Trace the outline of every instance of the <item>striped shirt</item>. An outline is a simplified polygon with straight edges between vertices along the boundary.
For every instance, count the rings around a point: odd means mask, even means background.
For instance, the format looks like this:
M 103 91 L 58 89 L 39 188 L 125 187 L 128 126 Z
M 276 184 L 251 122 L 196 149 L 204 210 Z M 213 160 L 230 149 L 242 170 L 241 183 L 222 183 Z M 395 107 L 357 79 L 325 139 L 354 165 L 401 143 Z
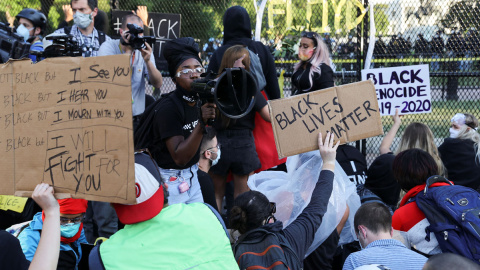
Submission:
M 427 258 L 409 249 L 399 241 L 394 239 L 380 239 L 372 242 L 363 250 L 350 254 L 344 263 L 343 270 L 352 270 L 363 265 L 380 264 L 390 268 L 393 270 L 421 270 L 423 266 L 426 262 Z
M 82 34 L 79 28 L 74 24 L 71 28 L 70 34 L 73 36 L 73 41 L 77 41 L 82 51 L 82 56 L 87 57 L 93 57 L 98 55 L 98 51 L 100 47 L 98 31 L 94 28 L 92 33 L 86 36 Z M 65 28 L 60 28 L 53 32 L 56 33 L 65 33 Z M 110 36 L 105 35 L 105 41 L 111 40 Z

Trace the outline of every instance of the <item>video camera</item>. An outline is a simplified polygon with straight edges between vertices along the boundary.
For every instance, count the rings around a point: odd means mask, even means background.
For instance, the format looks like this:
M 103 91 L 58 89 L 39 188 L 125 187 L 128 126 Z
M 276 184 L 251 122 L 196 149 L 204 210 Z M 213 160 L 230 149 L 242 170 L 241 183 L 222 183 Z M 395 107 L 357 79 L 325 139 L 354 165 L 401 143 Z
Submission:
M 146 42 L 151 46 L 149 47 L 153 47 L 153 43 L 157 40 L 154 36 L 140 36 L 138 35 L 144 32 L 143 28 L 138 26 L 134 24 L 127 24 L 128 32 L 130 35 L 128 41 L 128 45 L 133 46 L 131 47 L 135 50 L 145 49 L 145 42 Z
M 15 59 L 20 59 L 28 56 L 31 44 L 24 41 L 24 38 L 14 32 L 13 33 L 13 29 L 4 23 L 0 22 L 0 63 L 6 63 L 10 58 Z
M 229 118 L 236 119 L 240 118 L 248 114 L 253 109 L 255 102 L 255 97 L 257 89 L 257 85 L 256 80 L 251 73 L 250 73 L 243 68 L 226 68 L 217 79 L 211 79 L 210 74 L 206 77 L 202 79 L 196 80 L 192 83 L 192 91 L 196 93 L 202 102 L 215 103 L 220 112 Z
M 45 58 L 55 57 L 70 56 L 75 57 L 82 56 L 82 50 L 79 45 L 77 41 L 73 40 L 73 36 L 63 33 L 59 34 L 51 34 L 46 36 L 45 38 L 47 42 L 44 42 L 44 51 L 39 53 L 39 55 Z M 48 45 L 45 43 L 50 43 Z

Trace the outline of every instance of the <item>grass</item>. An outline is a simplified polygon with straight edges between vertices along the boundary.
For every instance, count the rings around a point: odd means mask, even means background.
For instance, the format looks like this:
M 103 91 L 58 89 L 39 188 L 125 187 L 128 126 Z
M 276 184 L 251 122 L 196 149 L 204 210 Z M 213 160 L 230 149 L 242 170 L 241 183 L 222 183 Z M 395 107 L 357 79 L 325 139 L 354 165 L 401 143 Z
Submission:
M 397 135 L 399 138 L 403 133 L 404 129 L 412 122 L 420 122 L 429 126 L 436 138 L 444 138 L 449 136 L 450 120 L 456 113 L 469 113 L 479 118 L 480 116 L 480 101 L 432 101 L 432 112 L 427 114 L 414 114 L 402 116 L 402 123 Z M 382 122 L 385 134 L 389 131 L 393 123 L 392 117 L 388 116 L 382 116 Z

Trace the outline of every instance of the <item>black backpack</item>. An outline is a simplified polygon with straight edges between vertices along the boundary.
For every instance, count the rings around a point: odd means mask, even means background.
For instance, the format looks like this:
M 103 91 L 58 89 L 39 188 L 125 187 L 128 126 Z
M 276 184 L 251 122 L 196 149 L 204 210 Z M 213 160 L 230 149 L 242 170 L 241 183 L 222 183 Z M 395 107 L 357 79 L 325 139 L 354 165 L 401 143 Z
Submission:
M 154 124 L 156 114 L 159 109 L 166 100 L 169 99 L 173 100 L 174 104 L 178 107 L 181 114 L 182 114 L 182 118 L 185 118 L 183 105 L 181 100 L 173 94 L 175 92 L 173 91 L 166 94 L 162 94 L 160 98 L 152 104 L 146 108 L 144 112 L 141 117 L 138 127 L 134 131 L 134 149 L 138 150 L 147 148 L 153 143 L 154 137 L 153 133 L 152 128 Z
M 261 228 L 257 228 L 242 235 L 232 247 L 235 258 L 240 268 L 248 270 L 253 269 L 266 269 L 279 270 L 284 269 L 293 270 L 302 269 L 301 263 L 297 255 L 283 235 L 274 233 Z

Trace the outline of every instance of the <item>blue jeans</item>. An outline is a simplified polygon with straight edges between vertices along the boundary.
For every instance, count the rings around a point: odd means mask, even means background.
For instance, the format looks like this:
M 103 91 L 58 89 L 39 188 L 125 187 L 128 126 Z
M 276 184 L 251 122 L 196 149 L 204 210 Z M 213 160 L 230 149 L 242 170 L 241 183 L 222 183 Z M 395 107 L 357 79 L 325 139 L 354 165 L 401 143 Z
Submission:
M 168 186 L 169 197 L 168 198 L 168 204 L 187 203 L 203 202 L 203 198 L 197 174 L 198 169 L 198 165 L 196 164 L 188 168 L 181 170 L 171 169 L 167 169 L 159 168 L 162 179 Z M 189 189 L 183 193 L 179 191 L 179 186 L 184 182 L 188 185 Z M 172 177 L 177 179 L 170 181 Z

